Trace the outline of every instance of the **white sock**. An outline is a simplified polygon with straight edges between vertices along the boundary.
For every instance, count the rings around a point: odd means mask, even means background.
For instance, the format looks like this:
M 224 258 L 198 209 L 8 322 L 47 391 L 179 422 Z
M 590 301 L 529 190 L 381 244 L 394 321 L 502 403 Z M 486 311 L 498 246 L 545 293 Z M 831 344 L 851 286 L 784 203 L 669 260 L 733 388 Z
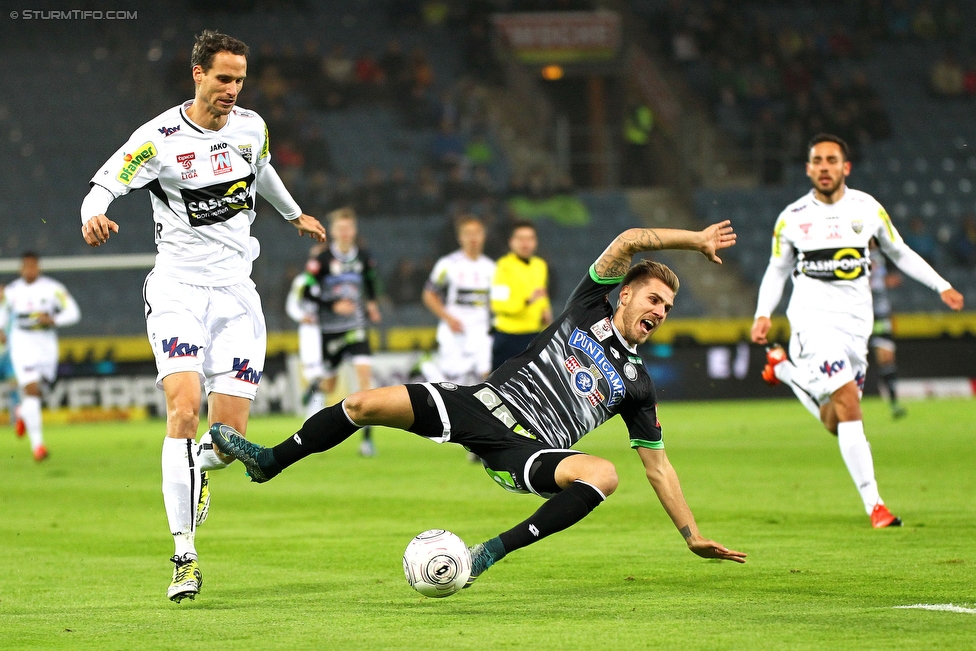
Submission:
M 795 365 L 791 362 L 787 360 L 777 364 L 774 368 L 774 375 L 784 384 L 789 386 L 804 407 L 819 421 L 820 419 L 820 407 L 816 402 L 811 395 L 804 391 L 794 380 L 794 376 L 796 369 Z
M 200 471 L 205 471 L 222 469 L 227 467 L 229 463 L 222 461 L 215 452 L 211 434 L 208 430 L 201 437 L 198 445 L 195 446 L 195 452 L 198 466 Z
M 838 442 L 841 454 L 852 478 L 861 496 L 866 511 L 869 516 L 876 504 L 883 504 L 875 478 L 872 454 L 863 429 L 863 421 L 838 422 L 837 433 Z
M 195 442 L 191 439 L 179 439 L 166 437 L 163 442 L 161 463 L 162 467 L 162 488 L 164 503 L 171 532 L 174 538 L 176 556 L 182 557 L 188 554 L 195 559 L 196 553 L 194 545 L 196 509 L 200 494 L 200 469 L 195 460 Z
M 322 410 L 326 405 L 326 397 L 324 393 L 320 391 L 316 391 L 312 395 L 306 408 L 306 419 Z
M 21 401 L 20 408 L 20 417 L 24 421 L 25 427 L 31 443 L 32 449 L 35 450 L 43 445 L 41 401 L 40 396 L 23 395 Z

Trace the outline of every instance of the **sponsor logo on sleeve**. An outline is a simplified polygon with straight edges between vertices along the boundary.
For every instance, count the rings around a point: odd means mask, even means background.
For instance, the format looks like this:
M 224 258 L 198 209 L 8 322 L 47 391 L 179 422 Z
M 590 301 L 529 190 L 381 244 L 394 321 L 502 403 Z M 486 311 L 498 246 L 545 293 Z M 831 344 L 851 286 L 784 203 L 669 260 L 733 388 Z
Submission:
M 116 178 L 125 185 L 129 185 L 133 179 L 144 166 L 146 163 L 157 155 L 157 151 L 152 142 L 147 142 L 136 149 L 134 153 L 124 155 L 123 160 L 123 165 Z

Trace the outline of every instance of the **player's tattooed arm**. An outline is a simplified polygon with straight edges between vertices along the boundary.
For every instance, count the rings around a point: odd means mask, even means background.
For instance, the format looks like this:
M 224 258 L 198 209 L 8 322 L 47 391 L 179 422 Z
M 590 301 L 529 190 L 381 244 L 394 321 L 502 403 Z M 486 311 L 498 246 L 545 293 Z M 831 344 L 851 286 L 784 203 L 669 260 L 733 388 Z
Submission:
M 711 261 L 722 264 L 717 252 L 735 244 L 736 236 L 728 220 L 711 225 L 702 231 L 691 231 L 679 229 L 654 229 L 634 228 L 623 232 L 612 242 L 594 264 L 594 269 L 599 278 L 619 278 L 625 275 L 630 267 L 633 256 L 639 252 L 670 249 L 695 250 L 700 252 Z

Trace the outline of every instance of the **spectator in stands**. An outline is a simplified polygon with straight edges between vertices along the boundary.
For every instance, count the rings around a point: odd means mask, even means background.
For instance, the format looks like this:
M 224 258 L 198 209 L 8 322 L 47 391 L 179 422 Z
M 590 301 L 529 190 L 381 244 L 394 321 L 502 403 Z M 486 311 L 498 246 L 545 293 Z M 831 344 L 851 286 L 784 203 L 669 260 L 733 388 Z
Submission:
M 960 225 L 958 232 L 953 238 L 953 252 L 955 260 L 960 265 L 972 268 L 976 268 L 976 216 L 968 215 L 963 220 Z
M 391 39 L 388 43 L 384 52 L 378 60 L 379 67 L 383 70 L 389 92 L 392 98 L 396 98 L 408 92 L 411 85 L 410 71 L 407 65 L 407 59 L 403 52 L 401 42 L 397 39 Z
M 905 243 L 925 260 L 931 264 L 936 264 L 938 255 L 938 245 L 934 237 L 927 227 L 926 222 L 918 217 L 913 217 L 908 223 L 909 231 L 904 237 Z
M 942 57 L 932 68 L 930 76 L 930 86 L 932 91 L 936 96 L 944 98 L 953 98 L 962 96 L 965 89 L 965 71 L 952 51 L 946 51 Z
M 910 35 L 912 17 L 907 0 L 894 0 L 887 12 L 887 32 L 890 37 L 901 40 L 907 39 Z
M 354 64 L 354 75 L 357 98 L 362 101 L 375 101 L 383 97 L 386 81 L 385 75 L 374 56 L 368 49 L 364 49 Z
M 406 256 L 398 260 L 393 271 L 386 281 L 387 295 L 392 303 L 398 307 L 402 306 L 419 304 L 427 275 L 429 271 L 424 269 L 410 256 Z
M 630 187 L 651 185 L 653 181 L 649 148 L 651 135 L 654 127 L 654 114 L 650 107 L 641 97 L 635 88 L 629 88 L 628 99 L 623 118 L 622 131 L 624 149 L 622 179 L 624 185 Z
M 304 157 L 304 161 L 307 172 L 312 173 L 320 171 L 332 171 L 332 164 L 330 148 L 328 143 L 325 139 L 321 128 L 317 126 L 312 126 L 308 130 L 303 139 L 302 146 Z
M 465 150 L 464 140 L 449 121 L 445 121 L 440 124 L 440 129 L 431 142 L 430 157 L 431 164 L 441 170 L 448 170 L 463 162 Z
M 420 214 L 429 214 L 441 211 L 444 207 L 444 199 L 442 190 L 431 167 L 424 165 L 418 171 L 416 193 L 411 202 L 411 211 Z
M 322 61 L 322 70 L 329 85 L 332 94 L 343 104 L 347 101 L 350 87 L 354 81 L 354 62 L 346 54 L 344 44 L 338 43 L 332 47 L 329 53 Z
M 385 200 L 387 196 L 386 190 L 386 181 L 383 171 L 375 166 L 368 166 L 365 171 L 363 183 L 356 190 L 354 204 L 357 213 L 363 216 L 372 216 L 392 212 L 392 206 L 387 205 Z

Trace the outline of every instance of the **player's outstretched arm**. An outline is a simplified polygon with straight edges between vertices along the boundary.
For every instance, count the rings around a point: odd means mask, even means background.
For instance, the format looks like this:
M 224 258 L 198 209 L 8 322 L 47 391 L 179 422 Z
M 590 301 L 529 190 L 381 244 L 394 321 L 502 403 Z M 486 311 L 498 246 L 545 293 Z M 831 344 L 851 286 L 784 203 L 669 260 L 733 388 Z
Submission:
M 941 291 L 940 296 L 942 301 L 953 310 L 958 311 L 962 310 L 964 306 L 964 297 L 960 292 L 952 288 Z
M 657 450 L 646 448 L 636 448 L 644 465 L 646 474 L 662 505 L 685 540 L 690 550 L 697 555 L 706 558 L 714 558 L 741 563 L 745 563 L 746 553 L 730 550 L 718 542 L 703 538 L 698 530 L 694 517 L 683 495 L 678 478 L 663 449 Z
M 700 252 L 711 261 L 722 264 L 717 252 L 735 244 L 736 236 L 728 220 L 711 225 L 702 231 L 691 231 L 680 229 L 657 229 L 635 228 L 625 231 L 615 238 L 595 263 L 594 268 L 599 278 L 618 278 L 624 276 L 630 267 L 633 256 L 639 252 L 670 249 L 693 250 Z
M 89 219 L 83 224 L 82 233 L 85 241 L 92 247 L 97 247 L 106 242 L 109 238 L 111 233 L 119 233 L 119 227 L 117 223 L 108 218 L 103 214 L 99 214 Z
M 319 220 L 310 215 L 302 213 L 299 217 L 290 222 L 298 229 L 300 236 L 308 235 L 320 242 L 325 242 L 327 238 L 325 229 Z

